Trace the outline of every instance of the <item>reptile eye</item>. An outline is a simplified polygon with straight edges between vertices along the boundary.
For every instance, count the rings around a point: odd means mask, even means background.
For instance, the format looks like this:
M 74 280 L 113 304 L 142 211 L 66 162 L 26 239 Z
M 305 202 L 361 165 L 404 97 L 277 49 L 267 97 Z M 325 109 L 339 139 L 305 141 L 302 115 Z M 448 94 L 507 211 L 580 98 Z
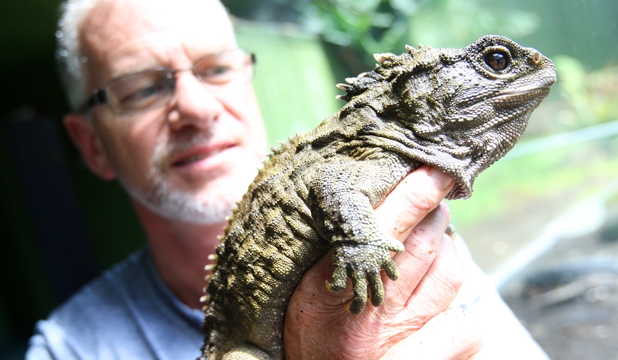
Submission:
M 509 65 L 509 59 L 508 55 L 503 52 L 499 51 L 494 51 L 487 54 L 484 58 L 484 62 L 492 69 L 496 71 L 502 71 L 506 69 Z

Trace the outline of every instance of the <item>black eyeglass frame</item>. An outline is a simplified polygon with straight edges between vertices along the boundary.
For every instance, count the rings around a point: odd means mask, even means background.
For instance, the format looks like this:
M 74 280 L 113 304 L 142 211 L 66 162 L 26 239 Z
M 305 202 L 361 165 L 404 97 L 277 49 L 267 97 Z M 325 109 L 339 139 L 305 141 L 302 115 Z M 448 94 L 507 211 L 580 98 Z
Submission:
M 180 72 L 188 71 L 192 71 L 195 69 L 195 65 L 208 58 L 222 53 L 212 54 L 198 60 L 192 67 L 185 69 L 172 70 L 165 67 L 158 67 L 122 76 L 111 80 L 104 87 L 93 90 L 92 94 L 81 108 L 80 112 L 84 114 L 89 112 L 89 110 L 96 106 L 110 103 L 107 94 L 107 89 L 113 84 L 121 79 L 142 73 L 157 72 L 157 71 L 166 72 L 166 76 L 171 82 L 170 86 L 173 90 L 175 86 L 175 75 Z M 255 53 L 247 53 L 245 52 L 250 60 L 252 66 L 255 66 L 256 62 L 256 57 Z M 111 110 L 116 114 L 116 110 L 110 106 Z M 234 49 L 237 50 L 245 51 L 242 49 Z

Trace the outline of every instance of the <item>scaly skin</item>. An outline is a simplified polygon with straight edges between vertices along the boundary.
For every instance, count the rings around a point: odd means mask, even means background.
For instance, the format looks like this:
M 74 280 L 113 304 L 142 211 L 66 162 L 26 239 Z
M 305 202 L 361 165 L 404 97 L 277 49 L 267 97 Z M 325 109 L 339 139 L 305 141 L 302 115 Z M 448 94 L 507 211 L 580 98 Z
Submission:
M 380 274 L 383 269 L 391 279 L 397 279 L 398 273 L 388 251 L 404 251 L 401 243 L 385 235 L 380 229 L 373 210 L 402 178 L 423 163 L 435 166 L 455 177 L 456 185 L 448 195 L 450 199 L 470 197 L 475 177 L 511 149 L 524 131 L 531 113 L 547 95 L 556 79 L 553 63 L 534 49 L 522 47 L 505 37 L 487 35 L 464 49 L 407 48 L 408 52 L 399 56 L 391 54 L 376 54 L 378 65 L 375 70 L 347 80 L 349 85 L 338 84 L 347 94 L 340 97 L 349 102 L 340 111 L 325 120 L 312 132 L 294 137 L 273 152 L 235 210 L 216 253 L 217 261 L 206 295 L 204 331 L 207 335 L 201 359 L 276 359 L 284 358 L 282 330 L 288 300 L 305 271 L 333 247 L 334 279 L 328 286 L 333 291 L 344 290 L 348 276 L 352 279 L 355 297 L 349 305 L 350 313 L 357 314 L 364 308 L 370 289 L 372 305 L 378 306 L 383 302 L 384 294 Z

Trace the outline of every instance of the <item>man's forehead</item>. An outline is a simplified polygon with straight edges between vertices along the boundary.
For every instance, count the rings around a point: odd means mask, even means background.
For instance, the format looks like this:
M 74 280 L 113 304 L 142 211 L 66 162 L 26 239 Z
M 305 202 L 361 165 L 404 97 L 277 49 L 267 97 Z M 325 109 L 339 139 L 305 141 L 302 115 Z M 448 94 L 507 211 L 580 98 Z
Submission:
M 146 31 L 150 29 L 162 29 L 187 36 L 195 33 L 196 37 L 233 38 L 233 29 L 225 8 L 218 0 L 101 0 L 84 20 L 84 23 L 91 21 L 98 22 L 97 28 L 105 30 L 107 28 L 121 36 L 130 36 L 140 32 L 140 28 Z
M 197 28 L 225 32 L 233 30 L 229 18 L 225 9 L 221 3 L 217 0 L 136 0 L 140 2 L 138 10 L 144 12 L 140 14 L 144 19 L 153 23 L 166 24 L 176 27 L 180 29 L 184 28 L 195 29 Z M 225 35 L 226 34 L 204 34 L 215 36 Z
M 202 56 L 236 46 L 232 26 L 225 10 L 217 0 L 102 0 L 84 21 L 82 25 L 82 39 L 86 56 L 93 61 L 89 64 L 97 69 L 106 68 L 114 77 L 126 72 L 138 71 L 156 65 L 174 66 L 173 60 L 168 56 L 182 52 L 193 61 Z M 105 74 L 106 80 L 110 80 L 109 74 Z M 93 79 L 97 84 L 101 79 Z

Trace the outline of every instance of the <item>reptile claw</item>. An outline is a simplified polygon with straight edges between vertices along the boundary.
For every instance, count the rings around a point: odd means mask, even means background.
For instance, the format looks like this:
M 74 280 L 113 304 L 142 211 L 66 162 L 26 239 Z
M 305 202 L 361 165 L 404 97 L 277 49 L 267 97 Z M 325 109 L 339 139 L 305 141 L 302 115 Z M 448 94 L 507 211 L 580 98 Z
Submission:
M 353 299 L 351 300 L 346 301 L 345 299 L 342 299 L 343 305 L 348 312 L 353 313 L 350 310 L 350 305 L 353 301 Z
M 344 307 L 350 314 L 355 315 L 359 314 L 362 309 L 364 308 L 364 304 L 359 309 L 359 305 L 354 306 L 354 303 L 355 299 L 353 298 L 349 300 L 342 299 L 342 302 Z M 367 301 L 371 301 L 371 295 L 367 296 Z M 356 308 L 356 311 L 353 311 L 353 307 Z

